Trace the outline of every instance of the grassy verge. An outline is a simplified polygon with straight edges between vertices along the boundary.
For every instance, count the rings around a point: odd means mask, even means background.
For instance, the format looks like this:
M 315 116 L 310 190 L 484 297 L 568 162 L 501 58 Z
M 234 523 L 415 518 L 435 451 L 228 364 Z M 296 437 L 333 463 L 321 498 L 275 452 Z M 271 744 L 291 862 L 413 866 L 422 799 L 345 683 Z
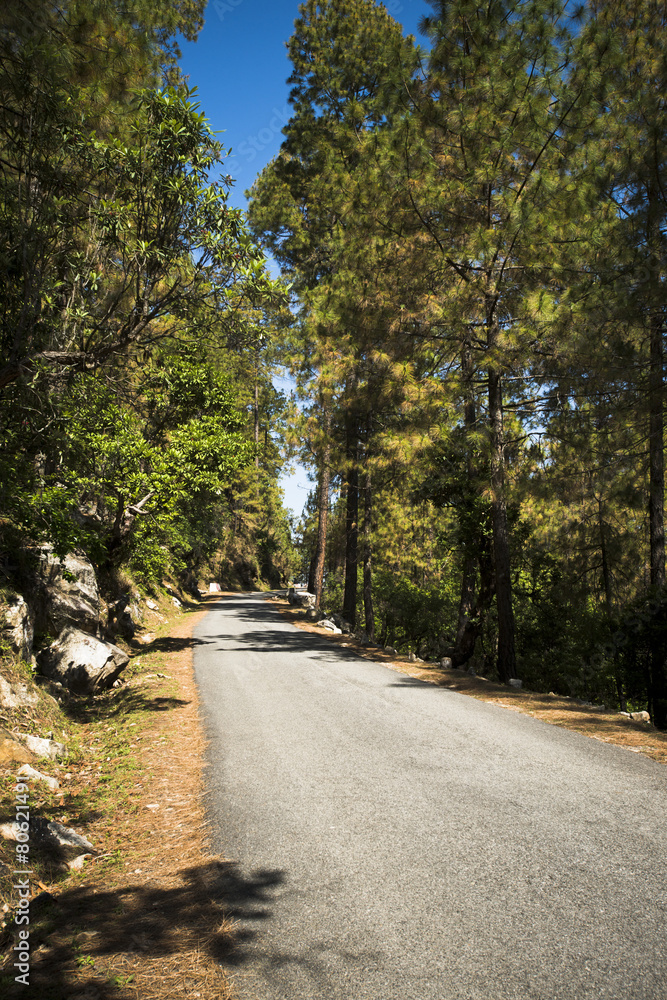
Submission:
M 231 994 L 218 960 L 233 950 L 233 929 L 223 915 L 221 902 L 227 865 L 209 854 L 201 771 L 204 746 L 200 728 L 192 668 L 192 627 L 205 611 L 205 604 L 177 609 L 164 600 L 151 642 L 135 646 L 121 686 L 91 699 L 73 701 L 60 709 L 50 700 L 2 719 L 6 728 L 45 734 L 46 723 L 55 738 L 67 745 L 67 756 L 58 762 L 30 759 L 31 766 L 58 779 L 61 788 L 51 793 L 42 782 L 30 782 L 30 812 L 74 829 L 93 844 L 97 853 L 75 871 L 31 846 L 30 994 L 48 1000 L 91 1000 L 182 997 L 223 1000 Z M 25 995 L 25 987 L 14 982 L 13 949 L 19 929 L 10 921 L 18 900 L 12 885 L 16 843 L 4 839 L 0 843 L 0 895 L 8 920 L 3 933 L 4 964 L 0 973 L 0 995 Z M 1 779 L 3 824 L 14 818 L 16 773 L 21 761 L 5 759 Z

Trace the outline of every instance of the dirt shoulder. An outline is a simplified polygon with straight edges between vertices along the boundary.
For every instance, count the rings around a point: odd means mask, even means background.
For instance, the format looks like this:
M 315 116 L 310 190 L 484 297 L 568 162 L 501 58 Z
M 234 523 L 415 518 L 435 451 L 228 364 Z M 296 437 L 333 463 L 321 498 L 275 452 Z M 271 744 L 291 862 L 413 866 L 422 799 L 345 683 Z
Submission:
M 129 680 L 100 707 L 95 718 L 75 721 L 80 753 L 57 768 L 51 760 L 41 769 L 58 777 L 62 789 L 49 814 L 86 836 L 100 853 L 85 862 L 81 871 L 64 873 L 61 866 L 41 864 L 39 884 L 33 883 L 30 916 L 31 969 L 29 994 L 47 1000 L 159 1000 L 190 998 L 227 1000 L 232 994 L 219 962 L 234 949 L 234 930 L 221 909 L 227 875 L 226 862 L 210 853 L 202 773 L 205 745 L 199 717 L 193 670 L 193 629 L 207 610 L 203 604 L 165 613 L 150 644 L 134 649 Z M 14 934 L 3 941 L 5 956 L 0 994 L 24 996 L 26 987 L 12 983 L 11 956 Z M 4 762 L 5 773 L 14 774 L 15 764 Z
M 509 688 L 492 682 L 482 677 L 472 677 L 463 671 L 454 669 L 443 670 L 439 666 L 408 662 L 406 658 L 393 656 L 377 648 L 367 648 L 348 636 L 337 635 L 303 619 L 302 612 L 281 598 L 273 598 L 274 605 L 299 628 L 321 635 L 337 645 L 354 650 L 361 657 L 384 664 L 392 669 L 405 675 L 537 718 L 545 722 L 578 732 L 586 736 L 619 746 L 644 755 L 663 764 L 667 763 L 667 734 L 657 730 L 650 723 L 636 722 L 612 711 L 594 709 L 567 697 Z

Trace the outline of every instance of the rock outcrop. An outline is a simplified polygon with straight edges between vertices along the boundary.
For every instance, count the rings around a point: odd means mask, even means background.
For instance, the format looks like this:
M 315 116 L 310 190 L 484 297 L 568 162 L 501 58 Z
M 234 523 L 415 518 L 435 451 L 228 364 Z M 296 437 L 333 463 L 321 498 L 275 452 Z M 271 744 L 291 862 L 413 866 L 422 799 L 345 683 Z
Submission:
M 99 635 L 101 602 L 94 567 L 83 553 L 70 553 L 62 560 L 54 553 L 52 545 L 44 545 L 39 552 L 39 565 L 37 573 L 36 628 L 45 634 L 58 635 L 64 628 L 71 626 L 93 635 Z
M 32 654 L 34 634 L 34 615 L 22 595 L 17 595 L 0 606 L 0 620 L 2 632 L 2 637 L 10 646 L 13 651 L 28 661 Z
M 55 642 L 40 654 L 38 665 L 41 673 L 61 684 L 70 691 L 77 694 L 89 694 L 111 687 L 129 661 L 129 656 L 117 646 L 104 642 L 75 628 L 66 628 Z

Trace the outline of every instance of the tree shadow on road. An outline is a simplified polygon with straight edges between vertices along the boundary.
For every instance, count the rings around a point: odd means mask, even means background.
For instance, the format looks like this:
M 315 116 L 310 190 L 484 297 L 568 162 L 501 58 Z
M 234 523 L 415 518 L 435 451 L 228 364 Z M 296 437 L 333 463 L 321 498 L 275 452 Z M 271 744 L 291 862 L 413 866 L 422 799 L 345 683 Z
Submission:
M 224 631 L 224 619 L 206 619 L 199 631 L 198 644 L 214 645 L 219 642 L 225 644 L 220 647 L 223 653 L 244 652 L 282 652 L 291 655 L 301 653 L 327 660 L 356 660 L 364 653 L 358 649 L 347 648 L 341 643 L 351 641 L 346 635 L 323 635 L 293 627 L 279 610 L 267 601 L 260 601 L 253 595 L 238 595 L 238 599 L 228 599 L 219 606 L 229 610 L 235 621 L 246 621 L 258 627 L 242 633 L 233 633 Z M 272 666 L 272 661 L 267 660 L 267 667 Z M 252 601 L 242 599 L 253 596 Z

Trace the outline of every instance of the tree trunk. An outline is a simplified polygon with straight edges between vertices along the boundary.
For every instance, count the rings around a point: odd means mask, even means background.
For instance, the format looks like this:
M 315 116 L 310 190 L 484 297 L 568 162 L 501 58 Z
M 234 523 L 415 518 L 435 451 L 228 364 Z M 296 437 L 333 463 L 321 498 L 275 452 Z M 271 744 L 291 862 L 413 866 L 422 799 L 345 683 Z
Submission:
M 475 589 L 477 573 L 477 561 L 474 554 L 470 553 L 465 556 L 462 578 L 457 630 L 454 647 L 448 652 L 454 667 L 463 666 L 473 655 L 479 628 L 478 623 L 474 620 L 475 610 Z
M 370 640 L 375 641 L 375 625 L 372 595 L 372 558 L 371 535 L 372 509 L 372 491 L 370 470 L 366 469 L 364 476 L 364 513 L 363 536 L 363 587 L 364 609 L 365 630 Z
M 315 607 L 319 609 L 321 601 L 323 588 L 326 548 L 329 500 L 331 446 L 330 441 L 331 415 L 329 408 L 323 405 L 323 425 L 325 437 L 320 474 L 318 502 L 318 530 L 314 578 L 314 592 L 316 596 Z
M 665 588 L 664 477 L 664 379 L 663 314 L 662 309 L 654 305 L 650 318 L 649 416 L 649 507 L 650 575 L 651 586 L 657 593 Z M 652 628 L 651 665 L 653 720 L 658 729 L 667 729 L 667 651 L 664 631 L 656 625 Z M 661 258 L 661 194 L 659 184 L 651 180 L 648 187 L 647 241 L 657 270 Z M 653 291 L 661 292 L 655 285 L 664 275 L 660 273 L 653 281 Z M 657 162 L 654 166 L 656 179 L 660 177 L 660 166 Z
M 665 486 L 664 469 L 664 417 L 663 332 L 661 315 L 654 315 L 651 320 L 650 343 L 649 398 L 649 459 L 650 469 L 649 502 L 650 564 L 650 574 L 651 586 L 658 589 L 665 585 L 664 493 Z
M 475 593 L 477 570 L 477 560 L 470 532 L 466 530 L 466 536 L 457 629 L 454 648 L 448 652 L 455 667 L 464 665 L 473 655 L 479 627 L 475 617 Z M 471 457 L 470 448 L 470 437 L 475 430 L 477 417 L 472 385 L 472 380 L 474 373 L 470 343 L 466 337 L 462 346 L 461 357 L 461 369 L 466 390 L 466 396 L 464 406 L 464 423 L 468 444 L 468 451 L 466 462 L 468 481 L 473 484 L 478 474 Z
M 343 608 L 343 616 L 354 630 L 356 623 L 356 612 L 358 557 L 358 470 L 356 463 L 357 453 L 357 443 L 356 440 L 349 442 L 348 455 L 352 461 L 348 469 L 347 481 L 345 578 Z
M 598 499 L 598 517 L 602 565 L 603 581 L 605 596 L 605 602 L 608 616 L 611 617 L 612 609 L 612 586 L 611 577 L 608 560 L 605 526 L 603 515 L 602 501 Z
M 317 552 L 314 552 L 309 563 L 309 569 L 307 585 L 307 589 L 309 593 L 315 593 L 315 572 L 316 568 Z
M 662 319 L 660 315 L 654 315 L 651 320 L 649 391 L 649 463 L 650 467 L 649 500 L 650 568 L 651 587 L 658 591 L 664 590 L 665 582 L 664 490 L 664 422 L 663 409 L 664 379 L 663 368 L 664 360 Z M 653 723 L 661 730 L 667 729 L 667 651 L 663 631 L 656 623 L 652 630 L 651 655 L 651 672 L 653 712 Z
M 257 469 L 259 466 L 259 452 L 258 448 L 259 436 L 259 402 L 258 379 L 256 375 L 255 379 L 254 392 L 254 440 L 256 448 L 255 459 L 255 465 Z
M 492 365 L 488 371 L 489 412 L 491 432 L 491 463 L 492 511 L 495 581 L 498 622 L 498 653 L 497 668 L 501 680 L 504 684 L 516 676 L 515 633 L 512 601 L 511 566 L 504 475 L 504 439 L 502 385 L 500 372 Z

